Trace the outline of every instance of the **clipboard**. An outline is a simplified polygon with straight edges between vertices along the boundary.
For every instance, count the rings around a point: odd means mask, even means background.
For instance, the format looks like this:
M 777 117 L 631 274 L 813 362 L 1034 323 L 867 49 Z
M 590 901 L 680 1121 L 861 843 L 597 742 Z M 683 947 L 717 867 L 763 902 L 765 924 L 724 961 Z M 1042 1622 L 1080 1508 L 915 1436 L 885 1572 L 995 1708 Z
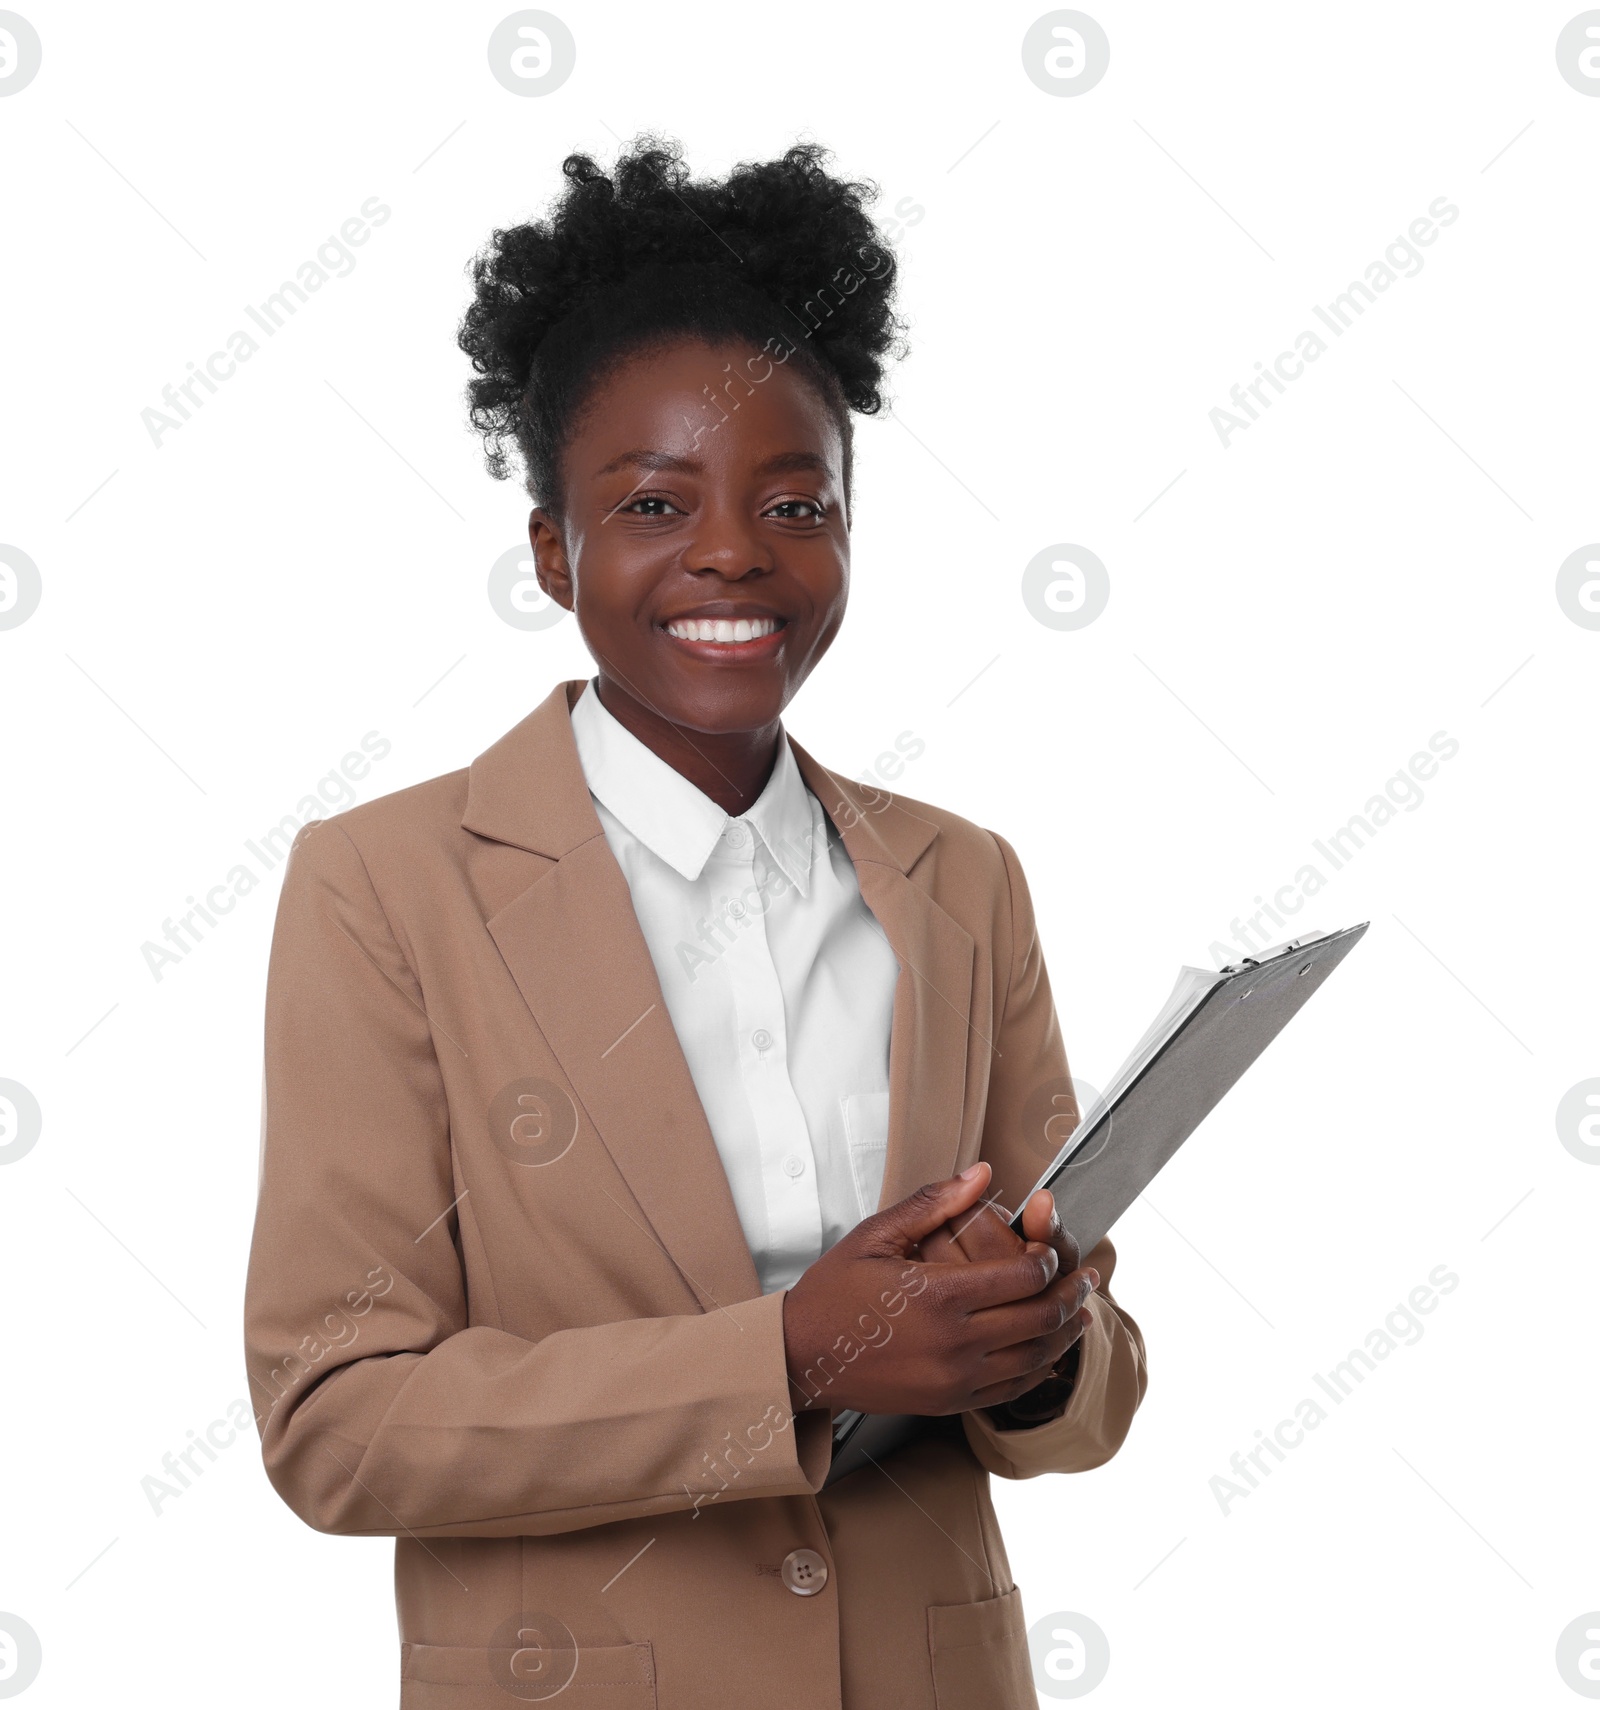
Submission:
M 1368 922 L 1337 931 L 1295 939 L 1212 973 L 1185 967 L 1170 997 L 1094 1108 L 1085 1114 L 1024 1200 L 1042 1188 L 1051 1191 L 1062 1222 L 1086 1256 L 1365 934 Z M 878 1461 L 923 1432 L 928 1422 L 915 1415 L 866 1415 L 847 1409 L 833 1421 L 833 1457 L 825 1486 Z M 1020 1233 L 1020 1208 L 1009 1225 Z

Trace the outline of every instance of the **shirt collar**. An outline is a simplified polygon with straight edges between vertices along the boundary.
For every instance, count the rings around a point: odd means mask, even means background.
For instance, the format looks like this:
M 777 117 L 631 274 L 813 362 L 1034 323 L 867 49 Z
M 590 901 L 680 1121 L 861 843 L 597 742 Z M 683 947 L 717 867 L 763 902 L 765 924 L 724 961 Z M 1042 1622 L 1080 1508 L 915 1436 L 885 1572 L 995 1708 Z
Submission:
M 697 880 L 733 818 L 632 734 L 604 708 L 591 679 L 572 708 L 570 724 L 589 791 L 645 846 L 686 880 Z M 826 821 L 813 813 L 811 798 L 787 739 L 780 728 L 777 757 L 766 787 L 741 820 L 754 830 L 774 862 L 803 896 L 808 894 L 811 863 L 826 851 Z

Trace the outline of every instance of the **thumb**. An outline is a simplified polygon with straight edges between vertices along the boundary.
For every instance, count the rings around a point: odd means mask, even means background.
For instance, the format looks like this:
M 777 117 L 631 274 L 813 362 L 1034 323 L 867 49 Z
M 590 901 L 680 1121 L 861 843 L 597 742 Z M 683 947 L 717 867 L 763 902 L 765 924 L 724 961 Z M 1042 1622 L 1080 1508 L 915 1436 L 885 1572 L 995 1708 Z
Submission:
M 906 1253 L 952 1218 L 968 1210 L 980 1200 L 990 1181 L 992 1172 L 988 1163 L 979 1162 L 956 1176 L 924 1185 L 902 1200 L 878 1213 L 870 1220 L 875 1237 L 896 1251 Z

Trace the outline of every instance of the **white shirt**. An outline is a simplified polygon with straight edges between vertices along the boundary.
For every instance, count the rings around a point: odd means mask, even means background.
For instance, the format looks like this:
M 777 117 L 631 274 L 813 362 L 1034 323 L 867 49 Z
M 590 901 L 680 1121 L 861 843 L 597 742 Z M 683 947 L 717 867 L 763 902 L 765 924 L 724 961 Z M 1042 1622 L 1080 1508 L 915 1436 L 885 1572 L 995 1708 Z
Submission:
M 606 712 L 591 682 L 571 712 L 578 754 L 606 839 L 626 878 L 669 1013 L 715 1141 L 764 1294 L 789 1287 L 822 1252 L 877 1208 L 886 1158 L 889 1042 L 898 963 L 859 891 L 853 864 L 781 735 L 772 776 L 749 813 L 733 819 Z

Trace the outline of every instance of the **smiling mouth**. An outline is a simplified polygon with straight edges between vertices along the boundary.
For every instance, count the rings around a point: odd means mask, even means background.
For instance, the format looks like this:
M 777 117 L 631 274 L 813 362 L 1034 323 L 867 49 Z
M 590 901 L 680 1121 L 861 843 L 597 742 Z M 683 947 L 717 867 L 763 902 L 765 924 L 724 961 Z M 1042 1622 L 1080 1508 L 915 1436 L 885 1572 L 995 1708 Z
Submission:
M 677 640 L 726 646 L 735 646 L 767 638 L 785 627 L 785 619 L 764 616 L 746 619 L 708 618 L 689 617 L 672 620 L 663 626 L 667 634 Z

